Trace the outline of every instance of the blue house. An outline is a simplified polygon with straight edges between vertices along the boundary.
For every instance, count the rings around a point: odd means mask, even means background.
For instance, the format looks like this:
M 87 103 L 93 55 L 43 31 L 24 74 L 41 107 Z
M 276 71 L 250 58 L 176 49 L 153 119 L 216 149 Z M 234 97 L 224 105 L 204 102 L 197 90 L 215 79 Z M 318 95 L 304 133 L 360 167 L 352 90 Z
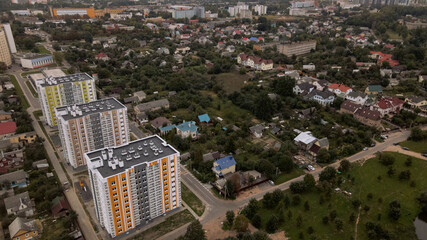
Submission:
M 189 122 L 184 122 L 178 125 L 176 125 L 177 133 L 182 138 L 187 138 L 191 136 L 192 139 L 197 138 L 198 132 L 198 128 L 196 125 L 195 121 L 187 121 Z
M 252 41 L 259 42 L 259 39 L 255 37 L 252 37 L 248 40 Z
M 208 114 L 207 113 L 205 114 L 199 115 L 198 118 L 199 122 L 202 123 L 207 124 L 211 123 L 211 120 Z
M 159 128 L 161 136 L 162 135 L 167 134 L 167 133 L 176 128 L 176 125 L 172 124 L 173 125 L 169 125 L 164 127 Z
M 236 162 L 233 156 L 231 155 L 224 157 L 214 162 L 212 170 L 216 175 L 217 178 L 222 177 L 229 173 L 233 173 L 235 172 Z

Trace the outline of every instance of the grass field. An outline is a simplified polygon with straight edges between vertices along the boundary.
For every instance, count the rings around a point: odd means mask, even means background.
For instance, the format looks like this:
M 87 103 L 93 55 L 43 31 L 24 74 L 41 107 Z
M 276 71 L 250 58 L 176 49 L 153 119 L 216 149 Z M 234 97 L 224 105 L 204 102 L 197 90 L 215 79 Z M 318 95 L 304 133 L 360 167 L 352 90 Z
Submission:
M 51 52 L 50 52 L 42 45 L 38 45 L 37 47 L 39 51 L 39 54 L 51 54 Z
M 131 239 L 135 240 L 156 239 L 188 223 L 189 223 L 194 220 L 194 218 L 188 210 L 184 210 L 169 217 L 163 222 L 143 232 L 137 236 Z
M 9 75 L 10 77 L 10 79 L 13 84 L 15 88 L 15 90 L 18 96 L 20 97 L 22 106 L 24 110 L 25 110 L 30 107 L 30 106 L 27 99 L 26 98 L 24 93 L 19 84 L 17 80 L 14 75 Z
M 418 142 L 412 141 L 405 141 L 400 143 L 401 146 L 403 147 L 407 147 L 412 151 L 420 153 L 427 153 L 427 140 L 422 141 Z
M 354 239 L 369 240 L 365 226 L 368 221 L 379 225 L 390 233 L 392 239 L 416 239 L 413 221 L 420 211 L 416 198 L 427 189 L 427 182 L 425 175 L 427 168 L 427 161 L 413 158 L 411 167 L 407 167 L 404 163 L 408 156 L 397 153 L 390 153 L 395 156 L 396 160 L 393 166 L 396 170 L 396 174 L 390 178 L 387 173 L 388 168 L 380 164 L 376 158 L 368 160 L 363 166 L 357 165 L 348 173 L 342 175 L 343 182 L 340 186 L 341 190 L 353 193 L 351 198 L 341 192 L 331 190 L 329 200 L 327 194 L 318 190 L 308 193 L 301 194 L 301 203 L 296 206 L 291 204 L 289 209 L 285 210 L 285 221 L 281 224 L 280 229 L 285 230 L 285 234 L 292 239 L 300 239 L 301 233 L 305 239 Z M 388 217 L 389 203 L 395 200 L 399 201 L 401 205 L 401 216 L 397 222 Z M 328 216 L 333 209 L 337 213 L 335 218 L 343 221 L 343 230 L 337 230 L 334 221 L 324 224 L 322 220 L 324 216 Z M 357 228 L 357 238 L 355 238 L 356 223 L 348 221 L 352 213 L 357 217 L 360 209 L 353 207 L 352 201 L 357 199 L 361 201 L 360 219 Z M 258 212 L 261 216 L 263 229 L 271 215 L 277 213 L 276 209 L 263 209 Z M 411 180 L 399 180 L 397 176 L 403 170 L 411 170 Z M 302 217 L 301 224 L 298 228 L 296 218 Z M 288 189 L 285 193 L 292 199 L 294 196 Z M 307 200 L 311 210 L 306 210 L 304 204 Z M 315 231 L 310 235 L 308 231 L 309 226 Z M 370 200 L 367 196 L 370 192 L 373 196 Z M 415 186 L 411 186 L 410 181 L 415 181 Z M 363 210 L 365 206 L 369 207 L 368 211 Z M 292 218 L 287 217 L 290 210 Z M 322 204 L 320 198 L 325 199 Z
M 218 82 L 222 83 L 223 88 L 226 92 L 228 94 L 238 91 L 239 92 L 244 85 L 245 81 L 249 80 L 249 79 L 248 75 L 242 75 L 238 72 L 232 72 L 228 73 L 223 73 L 216 75 L 216 78 Z
M 204 214 L 205 207 L 202 202 L 185 184 L 181 183 L 181 189 L 182 199 L 198 216 L 202 216 L 203 212 Z
M 33 71 L 29 72 L 26 72 L 21 74 L 21 75 L 23 78 L 27 77 L 27 76 L 32 74 L 41 73 L 41 71 Z
M 275 185 L 278 185 L 284 182 L 288 181 L 292 179 L 300 176 L 304 174 L 304 171 L 301 169 L 294 169 L 292 172 L 288 173 L 283 173 L 278 176 L 274 181 Z
M 27 86 L 33 95 L 38 98 L 38 94 L 37 93 L 33 87 L 33 86 L 30 81 L 27 81 L 25 82 Z

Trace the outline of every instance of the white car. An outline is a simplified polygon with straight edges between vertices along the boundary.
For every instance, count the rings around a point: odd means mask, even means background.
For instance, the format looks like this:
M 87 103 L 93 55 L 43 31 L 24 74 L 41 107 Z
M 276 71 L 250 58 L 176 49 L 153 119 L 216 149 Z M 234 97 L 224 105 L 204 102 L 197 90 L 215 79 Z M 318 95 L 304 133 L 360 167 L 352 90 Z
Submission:
M 363 150 L 363 151 L 367 151 L 368 149 L 368 147 L 364 147 Z
M 308 165 L 307 168 L 307 170 L 312 171 L 316 170 L 315 169 L 312 165 Z

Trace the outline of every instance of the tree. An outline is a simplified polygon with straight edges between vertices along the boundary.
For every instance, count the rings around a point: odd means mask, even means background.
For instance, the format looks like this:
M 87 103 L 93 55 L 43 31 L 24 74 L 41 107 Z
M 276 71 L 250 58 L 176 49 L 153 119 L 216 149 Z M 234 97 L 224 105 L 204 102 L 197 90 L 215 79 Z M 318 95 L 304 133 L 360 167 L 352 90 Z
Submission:
M 332 210 L 329 214 L 330 220 L 333 221 L 334 221 L 337 215 L 337 214 L 336 210 Z
M 379 159 L 380 163 L 384 165 L 384 166 L 388 166 L 393 165 L 395 161 L 395 157 L 389 153 L 382 153 L 379 155 Z
M 302 193 L 306 191 L 306 187 L 304 182 L 303 181 L 299 181 L 297 182 L 292 182 L 289 187 L 292 193 L 296 194 L 298 193 Z
M 226 180 L 226 182 L 224 186 L 224 188 L 226 192 L 227 196 L 232 197 L 234 197 L 235 188 L 233 182 L 230 180 Z
M 294 95 L 293 90 L 293 89 L 295 86 L 295 79 L 288 77 L 285 77 L 281 78 L 276 79 L 278 80 L 273 81 L 273 89 L 275 89 L 277 94 L 278 94 L 284 97 L 289 97 Z
M 411 175 L 411 172 L 408 170 L 404 170 L 406 171 L 401 171 L 399 175 L 399 180 L 409 180 Z
M 310 190 L 314 188 L 316 184 L 316 182 L 314 178 L 311 174 L 306 174 L 303 181 L 307 190 Z
M 399 202 L 395 200 L 390 203 L 389 206 L 388 216 L 394 220 L 396 220 L 396 221 L 400 218 L 401 212 L 400 213 L 401 206 Z
M 348 172 L 346 171 L 350 170 L 351 164 L 346 158 L 344 161 L 343 159 L 340 163 L 339 171 L 340 170 L 342 172 Z
M 330 155 L 328 150 L 324 148 L 321 148 L 318 153 L 317 156 L 317 162 L 322 163 L 328 163 L 330 160 Z
M 62 65 L 64 58 L 63 54 L 60 52 L 54 52 L 54 55 L 53 53 L 55 61 L 58 65 L 62 66 Z
M 262 219 L 260 215 L 258 214 L 256 214 L 251 220 L 252 225 L 257 228 L 260 228 L 262 225 Z
M 324 216 L 322 219 L 323 224 L 327 225 L 329 221 L 329 217 L 328 216 Z
M 266 229 L 268 233 L 273 233 L 278 229 L 279 225 L 279 218 L 274 214 L 272 215 L 271 215 L 266 224 Z
M 184 239 L 187 240 L 205 240 L 207 239 L 205 233 L 205 232 L 202 226 L 198 220 L 194 220 L 187 228 L 187 230 L 184 236 Z
M 409 167 L 412 165 L 412 157 L 409 156 L 409 158 L 408 156 L 405 162 L 405 164 L 408 168 Z
M 233 224 L 235 216 L 234 211 L 229 210 L 229 211 L 226 212 L 226 218 L 229 225 L 229 226 L 233 226 Z
M 235 220 L 234 222 L 234 226 L 233 228 L 238 232 L 246 232 L 248 228 L 249 220 L 243 215 L 238 215 Z
M 335 222 L 336 228 L 338 231 L 342 230 L 343 226 L 343 221 L 339 219 L 336 219 Z
M 247 206 L 244 208 L 242 212 L 247 218 L 252 219 L 257 212 L 260 206 L 259 207 L 259 203 L 256 199 L 252 198 L 249 202 Z
M 319 178 L 320 181 L 329 181 L 334 180 L 336 176 L 336 172 L 335 168 L 328 166 L 320 173 Z
M 421 141 L 427 138 L 427 131 L 424 131 L 419 128 L 419 127 L 415 127 L 411 129 L 411 134 L 409 138 L 407 139 L 414 141 Z

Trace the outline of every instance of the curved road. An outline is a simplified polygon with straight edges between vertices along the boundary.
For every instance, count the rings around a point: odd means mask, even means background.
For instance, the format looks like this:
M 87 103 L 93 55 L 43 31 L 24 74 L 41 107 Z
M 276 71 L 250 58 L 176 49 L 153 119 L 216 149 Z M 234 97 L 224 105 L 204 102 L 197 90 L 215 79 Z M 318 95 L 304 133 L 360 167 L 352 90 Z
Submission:
M 234 201 L 218 199 L 183 166 L 181 164 L 182 171 L 181 175 L 182 181 L 187 186 L 203 201 L 206 206 L 206 209 L 203 215 L 199 219 L 202 224 L 204 224 L 219 217 L 225 217 L 226 211 L 243 208 L 249 202 L 251 198 L 260 199 L 268 192 L 274 191 L 276 189 L 284 190 L 288 189 L 291 183 L 297 181 L 302 181 L 304 176 L 304 175 L 298 177 L 276 186 L 271 186 L 259 193 L 244 199 Z M 368 158 L 375 154 L 376 152 L 380 152 L 393 145 L 392 143 L 404 141 L 410 136 L 410 130 L 403 130 L 403 131 L 391 134 L 389 134 L 389 138 L 382 143 L 379 143 L 375 146 L 365 151 L 360 152 L 347 158 L 350 162 L 354 162 Z M 164 240 L 175 239 L 185 234 L 188 224 L 187 224 L 159 238 Z M 324 168 L 319 168 L 314 171 L 310 172 L 316 179 Z M 339 161 L 328 165 L 337 168 L 339 165 Z

